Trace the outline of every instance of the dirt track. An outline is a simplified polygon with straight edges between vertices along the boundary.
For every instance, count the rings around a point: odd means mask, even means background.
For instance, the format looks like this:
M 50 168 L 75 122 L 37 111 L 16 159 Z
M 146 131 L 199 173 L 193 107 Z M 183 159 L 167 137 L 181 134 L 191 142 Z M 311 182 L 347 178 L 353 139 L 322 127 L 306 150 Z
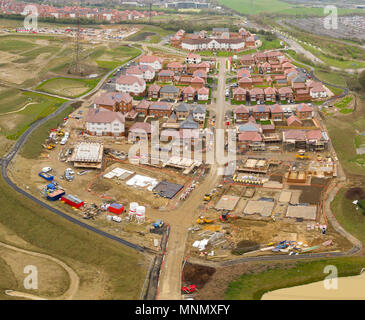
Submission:
M 201 203 L 204 195 L 216 186 L 220 178 L 219 171 L 219 167 L 216 162 L 211 168 L 208 174 L 200 185 L 192 194 L 184 204 L 176 210 L 167 213 L 161 214 L 161 218 L 169 224 L 171 229 L 164 263 L 160 278 L 160 282 L 158 296 L 158 300 L 177 300 L 181 299 L 181 274 L 182 264 L 184 259 L 185 245 L 187 237 L 187 229 L 191 226 L 194 219 L 197 215 L 197 204 Z M 220 65 L 218 79 L 218 86 L 215 96 L 217 100 L 211 107 L 215 109 L 216 117 L 216 129 L 222 129 L 224 124 L 223 121 L 227 104 L 225 100 L 225 88 L 226 58 L 218 59 Z
M 64 269 L 65 269 L 69 276 L 70 280 L 70 284 L 68 290 L 62 295 L 52 299 L 57 300 L 72 300 L 79 288 L 79 281 L 80 283 L 79 277 L 73 269 L 63 262 L 51 256 L 44 254 L 36 252 L 26 250 L 22 249 L 0 242 L 0 246 L 12 250 L 29 255 L 46 259 L 54 262 L 59 265 Z M 33 300 L 47 300 L 47 298 L 42 297 L 27 293 L 9 290 L 6 290 L 5 293 L 10 296 L 19 297 L 25 298 Z

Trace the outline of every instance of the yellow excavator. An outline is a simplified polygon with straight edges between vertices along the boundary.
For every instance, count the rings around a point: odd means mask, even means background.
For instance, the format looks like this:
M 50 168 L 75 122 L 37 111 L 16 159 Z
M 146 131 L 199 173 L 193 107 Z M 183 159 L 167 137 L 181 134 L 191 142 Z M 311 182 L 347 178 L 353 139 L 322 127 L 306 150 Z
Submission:
M 47 147 L 48 150 L 51 150 L 55 148 L 57 146 L 54 144 L 48 144 Z
M 199 224 L 208 224 L 213 222 L 213 220 L 212 219 L 208 219 L 208 218 L 204 216 L 201 216 L 195 221 Z
M 65 133 L 63 133 L 65 132 L 61 129 L 57 131 L 57 136 L 62 137 L 63 137 Z

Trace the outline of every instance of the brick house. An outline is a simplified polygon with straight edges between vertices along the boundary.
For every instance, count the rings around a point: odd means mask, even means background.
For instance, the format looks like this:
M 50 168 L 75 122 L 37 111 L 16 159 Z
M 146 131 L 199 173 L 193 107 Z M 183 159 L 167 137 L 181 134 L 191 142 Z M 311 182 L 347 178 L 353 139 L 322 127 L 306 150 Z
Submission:
M 249 149 L 252 147 L 254 147 L 256 145 L 261 145 L 262 141 L 262 138 L 260 134 L 256 132 L 243 132 L 239 134 L 238 135 L 238 149 L 242 151 Z
M 236 122 L 239 122 L 248 121 L 249 117 L 249 112 L 248 108 L 243 105 L 238 105 L 234 110 L 234 117 Z
M 143 113 L 145 117 L 149 115 L 149 112 L 150 102 L 146 101 L 147 100 L 143 100 L 139 102 L 139 103 L 135 108 L 136 112 L 141 113 Z
M 267 105 L 257 105 L 253 107 L 253 111 L 252 114 L 256 121 L 260 121 L 269 120 L 270 118 L 271 111 L 269 106 Z
M 277 92 L 276 88 L 270 87 L 268 87 L 264 89 L 265 99 L 265 101 L 270 102 L 276 102 L 276 96 Z
M 277 104 L 276 104 L 272 106 L 271 107 L 271 119 L 275 121 L 283 121 L 284 119 L 284 112 L 281 106 Z
M 197 70 L 193 73 L 193 77 L 198 77 L 202 79 L 206 82 L 207 78 L 207 72 L 203 70 Z
M 247 77 L 244 77 L 238 80 L 238 82 L 239 87 L 240 87 L 244 89 L 248 89 L 252 88 L 252 79 Z
M 248 92 L 247 90 L 240 87 L 236 87 L 238 88 L 233 89 L 233 99 L 236 101 L 241 101 L 246 102 L 247 98 L 247 94 Z
M 250 101 L 253 102 L 257 102 L 255 103 L 260 104 L 264 103 L 265 99 L 264 90 L 261 88 L 259 88 L 255 87 L 249 91 L 250 97 Z
M 292 102 L 294 99 L 293 90 L 289 87 L 282 87 L 278 89 L 279 97 L 280 100 L 283 101 Z
M 312 119 L 313 117 L 313 108 L 305 103 L 303 103 L 297 106 L 296 114 L 298 118 L 302 120 L 305 119 Z
M 160 86 L 156 84 L 152 84 L 152 85 L 148 87 L 148 98 L 153 99 L 158 99 L 159 97 L 160 90 L 161 88 Z
M 193 88 L 197 89 L 201 88 L 205 86 L 205 82 L 204 79 L 203 79 L 199 77 L 193 77 L 190 84 Z
M 176 62 L 172 62 L 168 64 L 167 65 L 167 70 L 175 72 L 179 72 L 179 73 L 183 71 L 185 69 L 184 65 L 180 64 L 182 63 Z
M 189 87 L 186 87 L 182 90 L 183 94 L 183 99 L 186 101 L 194 101 L 195 96 L 196 92 L 196 88 L 195 90 L 192 86 L 187 86 Z
M 299 118 L 294 115 L 291 115 L 288 119 L 287 117 L 287 126 L 291 126 L 300 127 L 302 126 L 302 122 Z
M 167 70 L 161 70 L 158 74 L 158 80 L 162 82 L 168 82 L 173 81 L 175 73 L 173 72 L 175 71 Z
M 128 93 L 110 92 L 106 92 L 97 97 L 94 102 L 97 107 L 100 107 L 112 111 L 125 113 L 129 112 L 132 108 L 132 98 Z
M 201 56 L 198 54 L 192 53 L 188 53 L 188 54 L 185 60 L 186 64 L 197 64 L 201 63 Z
M 171 105 L 166 102 L 153 102 L 150 104 L 149 111 L 149 115 L 157 117 L 168 117 L 171 115 L 172 111 L 172 109 Z
M 183 120 L 187 119 L 192 108 L 191 109 L 191 105 L 185 103 L 181 103 L 177 106 L 176 106 L 174 110 L 176 115 L 177 120 Z
M 179 88 L 176 87 L 172 85 L 165 85 L 167 86 L 163 86 L 160 90 L 160 97 L 163 99 L 170 99 L 174 100 L 178 98 L 179 98 L 180 91 Z
M 255 64 L 255 57 L 254 59 L 253 55 L 242 55 L 239 60 L 242 65 L 247 66 L 254 66 Z

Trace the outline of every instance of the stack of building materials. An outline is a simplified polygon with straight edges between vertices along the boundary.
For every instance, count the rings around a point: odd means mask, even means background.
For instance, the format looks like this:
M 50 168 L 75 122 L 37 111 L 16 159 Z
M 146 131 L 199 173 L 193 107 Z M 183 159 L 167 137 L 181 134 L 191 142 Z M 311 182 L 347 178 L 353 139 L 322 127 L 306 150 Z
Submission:
M 150 177 L 139 175 L 137 174 L 127 181 L 126 183 L 128 186 L 132 186 L 138 188 L 146 188 L 146 186 L 149 191 L 152 191 L 158 183 L 158 180 Z

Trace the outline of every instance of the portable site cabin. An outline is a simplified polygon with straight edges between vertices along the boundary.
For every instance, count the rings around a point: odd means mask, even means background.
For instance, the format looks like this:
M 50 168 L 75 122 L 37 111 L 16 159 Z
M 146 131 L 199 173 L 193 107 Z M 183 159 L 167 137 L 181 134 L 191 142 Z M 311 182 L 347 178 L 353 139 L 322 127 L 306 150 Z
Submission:
M 47 173 L 43 172 L 39 172 L 38 175 L 48 181 L 52 181 L 54 178 L 55 177 Z
M 84 201 L 83 201 L 72 195 L 65 195 L 61 197 L 61 201 L 62 201 L 71 206 L 77 208 L 79 208 L 84 205 Z
M 112 203 L 108 208 L 109 213 L 110 212 L 118 215 L 124 212 L 124 206 L 121 204 L 116 203 Z
M 58 190 L 51 190 L 46 192 L 47 196 L 47 199 L 51 201 L 55 201 L 60 199 L 61 197 L 65 195 L 65 191 L 60 189 Z

